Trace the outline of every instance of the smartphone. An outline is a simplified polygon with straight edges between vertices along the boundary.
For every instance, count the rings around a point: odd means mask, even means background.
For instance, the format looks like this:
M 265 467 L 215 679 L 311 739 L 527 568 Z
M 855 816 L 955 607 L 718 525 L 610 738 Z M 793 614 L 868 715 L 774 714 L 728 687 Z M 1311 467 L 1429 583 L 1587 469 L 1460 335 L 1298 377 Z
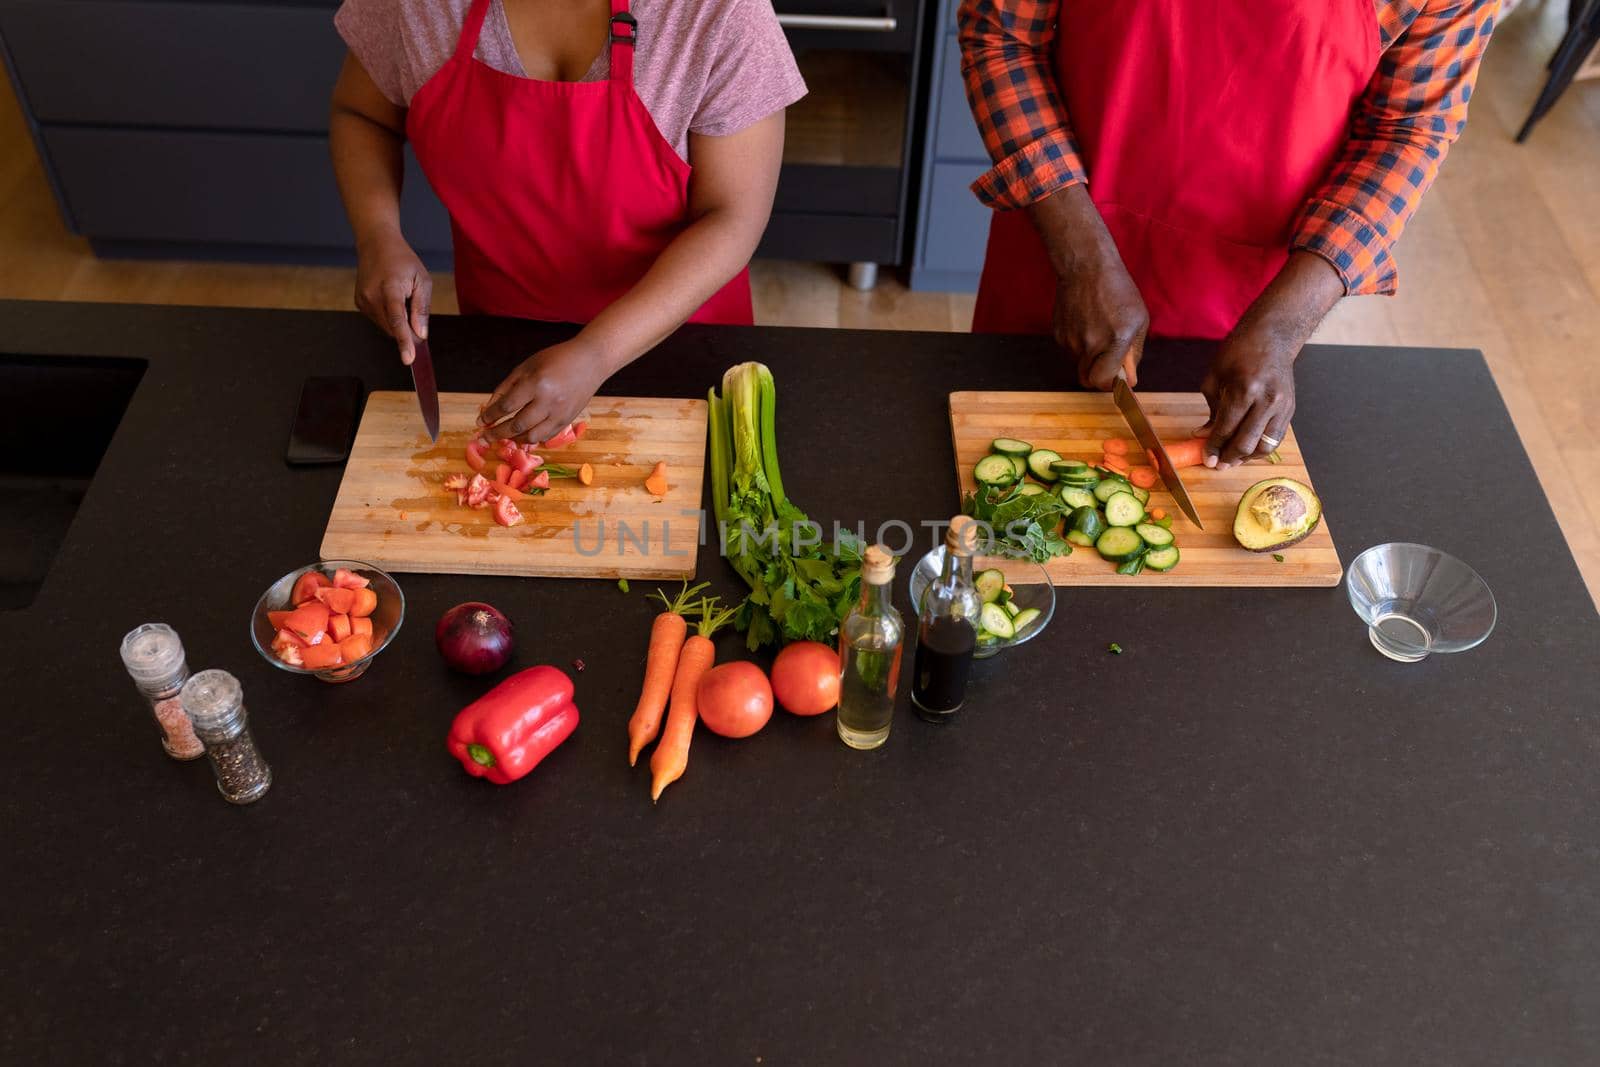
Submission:
M 310 376 L 303 383 L 285 457 L 289 465 L 320 465 L 340 463 L 347 459 L 356 431 L 364 400 L 364 387 L 361 379 L 351 376 Z

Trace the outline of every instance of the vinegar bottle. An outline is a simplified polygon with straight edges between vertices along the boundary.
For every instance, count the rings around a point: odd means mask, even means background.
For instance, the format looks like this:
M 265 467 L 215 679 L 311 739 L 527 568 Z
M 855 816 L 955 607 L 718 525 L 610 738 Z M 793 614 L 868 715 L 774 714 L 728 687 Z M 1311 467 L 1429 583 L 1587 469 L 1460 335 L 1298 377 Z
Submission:
M 981 599 L 974 585 L 972 557 L 976 550 L 979 532 L 978 522 L 965 515 L 952 519 L 946 538 L 945 554 L 940 575 L 925 591 L 920 609 L 911 697 L 918 715 L 931 722 L 948 722 L 963 705 L 972 660 L 975 652 Z
M 872 545 L 863 554 L 861 598 L 841 625 L 840 640 L 842 686 L 836 724 L 839 737 L 852 748 L 867 750 L 881 746 L 889 736 L 903 644 L 904 623 L 890 600 L 896 561 L 881 545 Z

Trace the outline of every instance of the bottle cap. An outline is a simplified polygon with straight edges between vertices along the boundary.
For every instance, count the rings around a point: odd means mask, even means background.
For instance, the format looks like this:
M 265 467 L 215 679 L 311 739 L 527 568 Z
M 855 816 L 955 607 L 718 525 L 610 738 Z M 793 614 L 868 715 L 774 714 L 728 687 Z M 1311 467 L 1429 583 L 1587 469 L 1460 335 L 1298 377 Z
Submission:
M 866 549 L 863 554 L 862 573 L 863 581 L 871 585 L 887 585 L 893 580 L 895 569 L 895 559 L 882 545 L 874 544 Z
M 180 673 L 184 665 L 184 650 L 178 634 L 167 624 L 152 623 L 140 625 L 126 634 L 120 646 L 121 658 L 129 674 L 137 684 L 158 685 Z
M 950 523 L 946 539 L 947 551 L 959 555 L 971 556 L 977 552 L 981 534 L 980 524 L 972 517 L 961 515 L 953 518 Z
M 242 689 L 236 678 L 225 670 L 209 669 L 193 675 L 182 689 L 180 696 L 183 709 L 197 730 L 213 729 L 225 726 L 236 716 L 242 704 Z

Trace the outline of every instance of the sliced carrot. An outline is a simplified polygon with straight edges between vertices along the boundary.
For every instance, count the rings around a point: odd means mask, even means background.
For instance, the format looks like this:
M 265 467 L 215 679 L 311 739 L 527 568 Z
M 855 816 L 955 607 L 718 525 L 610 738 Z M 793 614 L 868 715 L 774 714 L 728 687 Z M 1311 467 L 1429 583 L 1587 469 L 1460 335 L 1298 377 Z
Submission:
M 1175 469 L 1184 469 L 1204 465 L 1206 438 L 1192 437 L 1180 441 L 1164 444 L 1165 450 Z
M 377 606 L 378 599 L 375 591 L 369 588 L 350 591 L 355 595 L 355 602 L 348 613 L 353 617 L 365 617 L 370 616 Z
M 299 650 L 302 664 L 305 668 L 315 670 L 340 666 L 344 661 L 339 645 L 332 642 L 324 642 L 317 645 L 309 646 Z
M 673 677 L 681 650 L 687 635 L 687 624 L 684 618 L 691 598 L 709 584 L 704 582 L 690 588 L 686 582 L 678 597 L 669 600 L 664 592 L 656 591 L 665 608 L 653 621 L 649 640 L 643 685 L 635 710 L 628 723 L 630 767 L 635 765 L 639 754 L 645 746 L 656 739 L 672 688 Z
M 592 465 L 586 462 L 580 465 L 577 476 L 579 482 L 583 485 L 587 486 L 592 484 L 594 479 L 594 471 Z
M 1105 454 L 1101 458 L 1101 466 L 1116 471 L 1121 474 L 1128 475 L 1131 469 L 1124 456 Z
M 335 614 L 330 617 L 329 634 L 335 642 L 341 642 L 352 635 L 352 624 L 349 616 L 345 614 Z
M 1133 485 L 1147 490 L 1153 488 L 1159 480 L 1157 472 L 1153 467 L 1141 465 L 1133 468 L 1129 473 L 1130 480 Z
M 658 497 L 664 497 L 670 488 L 667 479 L 667 464 L 663 461 L 656 464 L 651 474 L 645 480 L 645 487 L 649 492 Z
M 1102 442 L 1103 452 L 1112 455 L 1127 455 L 1130 451 L 1130 444 L 1126 439 L 1112 438 L 1108 438 Z
M 370 617 L 355 617 L 351 619 L 352 635 L 357 635 L 364 634 L 369 636 L 373 636 L 373 625 Z
M 1164 509 L 1157 507 L 1149 510 L 1148 514 L 1151 519 L 1158 521 L 1166 517 L 1166 513 Z

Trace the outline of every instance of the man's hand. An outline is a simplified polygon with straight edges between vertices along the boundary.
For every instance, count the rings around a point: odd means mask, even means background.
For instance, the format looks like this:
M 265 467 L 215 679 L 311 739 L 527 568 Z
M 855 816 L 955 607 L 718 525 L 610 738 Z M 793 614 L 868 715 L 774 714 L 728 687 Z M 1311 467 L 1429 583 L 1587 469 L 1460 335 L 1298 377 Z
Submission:
M 1084 185 L 1071 185 L 1030 206 L 1030 216 L 1041 235 L 1058 278 L 1053 318 L 1054 338 L 1076 362 L 1079 382 L 1086 388 L 1110 390 L 1126 363 L 1131 384 L 1136 384 L 1136 369 L 1149 325 L 1149 315 L 1140 294 Z
M 611 372 L 609 361 L 580 336 L 571 340 L 546 348 L 523 362 L 495 390 L 478 419 L 488 438 L 523 438 L 530 441 L 546 440 L 571 423 L 582 411 Z
M 381 329 L 396 340 L 402 364 L 410 365 L 414 360 L 414 337 L 426 339 L 432 291 L 432 278 L 414 251 L 398 231 L 386 230 L 358 243 L 358 262 L 356 284 L 356 306 Z
M 1245 314 L 1218 351 L 1202 389 L 1210 408 L 1211 418 L 1195 435 L 1208 437 L 1206 466 L 1224 470 L 1258 456 L 1269 456 L 1287 434 L 1296 404 L 1293 366 L 1308 338 L 1344 293 L 1343 279 L 1327 260 L 1309 251 L 1292 252 L 1281 271 Z

